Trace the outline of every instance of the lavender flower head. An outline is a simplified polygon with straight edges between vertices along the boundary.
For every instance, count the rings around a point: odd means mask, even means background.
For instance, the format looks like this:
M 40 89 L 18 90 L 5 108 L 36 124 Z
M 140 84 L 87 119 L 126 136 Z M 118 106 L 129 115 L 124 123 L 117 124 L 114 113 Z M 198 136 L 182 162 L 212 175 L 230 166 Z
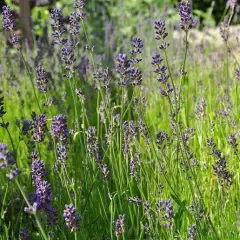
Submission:
M 123 215 L 119 215 L 119 218 L 115 221 L 113 223 L 114 228 L 115 232 L 115 236 L 118 237 L 122 236 L 124 234 L 125 230 L 125 216 Z
M 197 231 L 196 224 L 192 224 L 189 228 L 187 236 L 187 240 L 196 240 L 197 238 Z
M 21 240 L 25 240 L 30 239 L 30 230 L 24 227 L 25 228 L 23 228 L 19 231 L 19 235 Z
M 2 24 L 3 28 L 7 31 L 11 31 L 16 29 L 16 24 L 14 19 L 13 18 L 12 12 L 10 8 L 7 6 L 3 6 L 2 9 Z
M 48 209 L 51 204 L 52 200 L 52 193 L 50 184 L 46 181 L 39 181 L 38 185 L 37 186 L 36 193 L 36 197 L 37 209 Z
M 227 3 L 227 7 L 231 8 L 233 11 L 234 9 L 235 8 L 237 4 L 237 0 L 228 0 Z
M 61 114 L 60 115 L 54 116 L 52 120 L 51 128 L 51 132 L 53 136 L 60 141 L 65 141 L 67 138 L 68 132 L 67 123 L 67 119 L 65 115 Z
M 84 19 L 86 17 L 86 13 L 82 10 L 85 8 L 85 0 L 75 0 L 74 3 L 74 8 L 78 9 L 80 14 L 80 19 Z
M 80 25 L 79 26 L 80 20 L 80 13 L 76 12 L 72 12 L 69 17 L 70 27 L 70 34 L 72 34 L 74 36 L 78 34 L 79 33 Z
M 163 50 L 168 48 L 170 44 L 165 41 L 165 39 L 168 35 L 168 33 L 166 31 L 166 25 L 165 20 L 156 20 L 154 21 L 155 35 L 155 39 L 159 41 L 160 39 L 161 43 L 161 44 L 159 48 L 162 50 Z
M 131 51 L 130 50 L 130 54 L 134 57 L 132 58 L 135 58 L 135 56 L 142 53 L 143 45 L 143 41 L 139 38 L 134 37 L 131 42 L 132 43 L 132 47 L 133 47 Z M 137 63 L 141 61 L 143 59 L 135 59 L 138 61 L 133 61 L 133 63 Z
M 74 3 L 74 8 L 81 9 L 83 9 L 85 6 L 85 0 L 75 0 Z
M 32 171 L 31 169 L 32 174 L 32 178 L 34 182 L 34 185 L 36 185 L 36 187 L 41 180 L 42 182 L 46 174 L 46 171 L 44 167 L 44 162 L 41 160 L 34 160 L 32 163 Z
M 52 34 L 53 38 L 53 43 L 56 44 L 60 44 L 64 41 L 66 40 L 60 38 L 62 37 L 62 36 L 66 30 L 63 23 L 63 17 L 61 9 L 54 8 L 51 12 L 50 17 L 53 21 L 51 25 L 53 30 Z
M 4 108 L 4 100 L 3 102 L 4 98 L 3 96 L 1 97 L 0 98 L 0 117 L 3 117 L 6 113 L 5 109 Z M 2 90 L 0 90 L 0 96 L 2 94 Z
M 71 68 L 73 64 L 76 60 L 74 56 L 74 54 L 72 42 L 66 42 L 62 49 L 62 59 L 66 66 L 65 65 L 65 69 L 68 71 L 72 69 Z
M 240 81 L 240 69 L 236 69 L 235 74 L 238 81 Z M 1 104 L 0 103 L 0 105 L 1 105 Z
M 173 224 L 174 212 L 173 208 L 173 204 L 172 204 L 171 200 L 166 199 L 166 200 L 159 201 L 156 203 L 157 209 L 157 211 L 162 213 L 162 217 L 164 222 L 164 227 L 170 229 L 168 228 L 172 228 Z
M 184 31 L 187 31 L 193 27 L 194 23 L 194 22 L 191 16 L 192 10 L 192 6 L 190 2 L 188 1 L 181 1 L 179 10 L 179 14 L 181 19 L 180 26 Z
M 46 125 L 47 120 L 45 115 L 44 114 L 40 114 L 42 115 L 37 116 L 35 122 L 35 128 L 33 134 L 33 139 L 37 142 L 42 142 L 44 140 L 45 136 L 45 130 L 47 123 Z
M 11 9 L 7 6 L 3 6 L 2 9 L 2 25 L 5 30 L 11 32 L 12 42 L 14 44 L 18 42 L 19 40 L 17 36 L 15 35 L 13 31 L 16 29 L 16 24 L 14 19 L 12 13 Z
M 7 146 L 7 144 L 1 143 L 0 144 L 0 168 L 6 168 L 10 166 L 11 165 L 15 164 L 15 160 L 12 153 L 8 151 Z
M 47 92 L 48 88 L 47 86 L 48 80 L 47 75 L 46 77 L 46 72 L 43 66 L 38 66 L 36 69 L 36 77 L 37 85 L 40 91 L 45 92 Z
M 68 156 L 68 152 L 66 146 L 64 145 L 58 144 L 57 147 L 57 158 L 59 163 L 65 165 L 66 165 L 66 161 Z
M 126 75 L 127 71 L 130 66 L 129 60 L 127 59 L 127 55 L 125 54 L 119 54 L 116 59 L 117 65 L 117 72 L 124 75 L 125 73 Z
M 6 174 L 6 177 L 10 180 L 14 180 L 19 174 L 20 176 L 21 171 L 17 168 L 15 168 L 11 170 L 10 173 Z
M 66 226 L 71 229 L 71 232 L 76 232 L 78 229 L 80 224 L 81 218 L 77 213 L 77 211 L 75 207 L 71 204 L 69 205 L 65 205 L 64 211 L 63 215 L 66 223 Z
M 230 35 L 230 29 L 228 21 L 228 17 L 226 15 L 220 26 L 220 34 L 224 42 L 227 43 Z
M 118 84 L 121 86 L 125 86 L 127 85 L 127 81 L 126 76 L 129 72 L 130 65 L 130 61 L 127 59 L 127 55 L 125 54 L 119 54 L 116 59 L 117 65 L 117 72 L 121 75 L 120 80 Z

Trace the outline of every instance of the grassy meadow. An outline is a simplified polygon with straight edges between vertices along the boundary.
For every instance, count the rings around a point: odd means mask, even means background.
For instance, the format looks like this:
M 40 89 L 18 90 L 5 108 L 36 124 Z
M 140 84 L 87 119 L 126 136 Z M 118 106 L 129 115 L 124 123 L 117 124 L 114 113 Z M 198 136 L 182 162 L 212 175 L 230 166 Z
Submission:
M 70 23 L 62 22 L 61 11 L 53 10 L 47 22 L 44 35 L 34 40 L 34 49 L 20 39 L 13 41 L 16 37 L 13 22 L 5 20 L 12 17 L 6 8 L 2 20 L 4 24 L 0 37 L 0 178 L 0 239 L 75 239 L 103 240 L 118 239 L 132 240 L 149 239 L 184 239 L 193 240 L 240 239 L 240 159 L 238 142 L 240 136 L 239 107 L 240 97 L 239 93 L 240 67 L 238 60 L 240 46 L 238 37 L 230 31 L 234 8 L 227 9 L 225 18 L 218 28 L 221 33 L 217 46 L 206 41 L 195 43 L 196 36 L 192 32 L 195 25 L 189 2 L 181 2 L 177 24 L 173 26 L 161 11 L 137 26 L 134 38 L 129 36 L 115 42 L 109 32 L 104 43 L 96 42 L 97 36 L 91 34 L 92 27 L 88 21 L 89 11 L 85 17 L 84 1 L 74 1 Z M 177 13 L 178 9 L 171 9 Z

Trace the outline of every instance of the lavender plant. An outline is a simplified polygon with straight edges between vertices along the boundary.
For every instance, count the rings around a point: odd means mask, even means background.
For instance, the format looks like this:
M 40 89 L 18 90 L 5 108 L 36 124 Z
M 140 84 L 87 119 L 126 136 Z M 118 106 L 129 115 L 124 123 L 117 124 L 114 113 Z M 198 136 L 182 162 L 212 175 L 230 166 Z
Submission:
M 179 22 L 173 29 L 167 17 L 168 12 L 158 14 L 160 19 L 153 22 L 152 28 L 144 27 L 151 19 L 142 19 L 134 35 L 125 37 L 122 43 L 117 42 L 115 49 L 102 48 L 95 38 L 96 34 L 86 16 L 86 11 L 90 9 L 89 18 L 93 14 L 92 5 L 82 0 L 74 0 L 70 9 L 53 8 L 46 23 L 46 32 L 50 28 L 52 32 L 37 40 L 38 50 L 34 48 L 31 54 L 22 47 L 21 35 L 18 35 L 13 13 L 9 7 L 3 6 L 2 24 L 10 39 L 7 47 L 2 40 L 0 51 L 0 81 L 1 85 L 0 98 L 0 180 L 2 184 L 0 192 L 0 239 L 177 239 L 239 239 L 237 212 L 240 208 L 238 193 L 240 180 L 239 169 L 239 105 L 238 82 L 240 78 L 238 56 L 233 52 L 231 22 L 237 7 L 235 1 L 228 1 L 224 19 L 220 27 L 220 34 L 226 49 L 207 45 L 204 41 L 199 45 L 192 38 L 195 23 L 191 1 L 180 1 L 178 12 Z M 31 80 L 32 88 L 28 87 L 27 77 Z

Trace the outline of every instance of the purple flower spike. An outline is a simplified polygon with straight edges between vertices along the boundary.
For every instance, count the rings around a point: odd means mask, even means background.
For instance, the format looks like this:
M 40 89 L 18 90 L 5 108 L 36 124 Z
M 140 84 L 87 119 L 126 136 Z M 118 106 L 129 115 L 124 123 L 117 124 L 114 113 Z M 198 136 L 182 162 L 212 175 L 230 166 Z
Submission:
M 45 136 L 45 132 L 46 124 L 47 120 L 45 115 L 43 114 L 42 114 L 37 117 L 36 116 L 35 124 L 35 128 L 33 134 L 33 139 L 37 142 L 42 142 L 44 140 Z
M 61 9 L 58 9 L 56 8 L 52 10 L 50 16 L 53 21 L 51 25 L 53 30 L 52 34 L 53 38 L 53 43 L 56 44 L 61 44 L 64 40 L 65 39 L 61 39 L 62 35 L 64 34 L 66 30 L 63 23 L 63 17 Z
M 78 9 L 83 9 L 85 6 L 85 0 L 75 0 L 74 3 L 74 7 Z
M 60 115 L 54 116 L 52 120 L 51 131 L 52 135 L 56 138 L 61 141 L 65 141 L 67 138 L 68 132 L 67 123 L 67 119 L 65 115 L 61 114 Z
M 81 15 L 80 17 L 80 13 L 74 12 L 73 11 L 70 15 L 69 19 L 70 25 L 70 34 L 72 34 L 74 36 L 78 34 L 79 33 L 80 25 L 79 26 Z
M 0 144 L 0 168 L 6 168 L 10 166 L 11 165 L 15 164 L 15 160 L 12 153 L 8 151 L 7 146 L 7 144 L 1 143 Z
M 66 66 L 65 67 L 65 68 L 68 72 L 71 68 L 73 64 L 76 60 L 74 56 L 74 54 L 72 42 L 68 42 L 63 46 L 62 51 L 62 59 L 64 62 Z
M 21 240 L 25 240 L 30 239 L 30 230 L 24 227 L 25 228 L 22 228 L 19 232 L 20 238 Z
M 22 172 L 17 168 L 13 169 L 12 169 L 9 174 L 6 174 L 6 176 L 9 180 L 13 180 Z
M 41 160 L 34 160 L 32 164 L 32 178 L 34 182 L 34 186 L 35 185 L 37 186 L 40 181 L 43 181 L 44 176 L 46 175 L 46 171 L 44 167 L 44 162 Z
M 50 204 L 51 204 L 52 198 L 51 186 L 50 185 L 47 181 L 39 181 L 38 186 L 37 184 L 36 194 L 36 198 L 37 208 L 40 209 L 47 209 Z
M 115 222 L 114 220 L 113 224 L 115 231 L 115 236 L 118 237 L 122 236 L 124 234 L 125 228 L 125 216 L 123 215 L 119 215 L 119 217 Z
M 164 20 L 156 20 L 154 21 L 155 35 L 155 39 L 158 40 L 164 40 L 168 35 L 168 33 L 166 31 L 166 24 Z
M 67 227 L 71 229 L 71 232 L 76 232 L 78 229 L 80 224 L 81 218 L 77 213 L 77 211 L 75 207 L 71 204 L 69 205 L 65 205 L 64 213 L 63 214 L 66 224 Z
M 12 13 L 11 9 L 7 6 L 3 6 L 2 9 L 2 24 L 3 28 L 7 31 L 12 31 L 16 29 L 16 24 L 14 19 Z
M 192 6 L 190 2 L 188 1 L 183 1 L 180 3 L 179 14 L 181 19 L 180 26 L 184 31 L 188 31 L 190 29 L 194 26 L 194 22 L 191 16 L 192 10 Z
M 16 24 L 14 19 L 12 13 L 11 9 L 7 6 L 3 6 L 2 9 L 2 25 L 5 30 L 11 32 L 11 36 L 12 38 L 11 40 L 12 44 L 15 44 L 19 42 L 19 38 L 15 35 L 13 31 L 16 29 Z
M 39 66 L 38 68 L 37 66 L 36 73 L 37 85 L 40 91 L 45 92 L 47 92 L 48 88 L 47 86 L 48 80 L 46 74 L 46 72 L 43 66 Z

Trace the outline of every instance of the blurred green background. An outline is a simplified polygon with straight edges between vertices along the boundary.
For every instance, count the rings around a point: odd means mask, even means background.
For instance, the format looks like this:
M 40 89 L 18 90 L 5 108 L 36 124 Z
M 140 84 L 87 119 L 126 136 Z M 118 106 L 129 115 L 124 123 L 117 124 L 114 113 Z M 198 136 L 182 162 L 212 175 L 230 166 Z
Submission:
M 125 40 L 127 41 L 132 37 L 148 31 L 146 30 L 151 28 L 154 20 L 162 18 L 167 20 L 167 24 L 174 28 L 179 28 L 179 20 L 178 9 L 180 1 L 168 0 L 86 0 L 86 7 L 88 26 L 88 30 L 92 39 L 94 46 L 98 47 L 99 42 L 105 43 L 105 47 L 116 50 L 117 46 L 123 46 Z M 66 19 L 70 12 L 74 11 L 73 4 L 75 0 L 30 0 L 32 8 L 31 11 L 32 21 L 31 25 L 35 36 L 43 36 L 44 28 L 49 24 L 49 14 L 52 8 L 56 7 L 62 9 Z M 214 1 L 210 0 L 193 0 L 193 14 L 198 20 L 197 28 L 200 29 L 218 26 L 224 16 L 229 10 L 226 2 L 234 0 L 218 0 Z M 19 4 L 19 0 L 5 0 L 6 3 L 17 12 L 20 12 Z M 238 16 L 239 14 L 240 8 L 237 2 L 233 19 L 232 24 L 236 24 L 240 22 Z M 51 4 L 39 7 L 35 7 L 42 1 L 51 3 Z M 22 27 L 20 23 L 18 27 Z M 29 1 L 27 0 L 20 0 L 23 1 Z

